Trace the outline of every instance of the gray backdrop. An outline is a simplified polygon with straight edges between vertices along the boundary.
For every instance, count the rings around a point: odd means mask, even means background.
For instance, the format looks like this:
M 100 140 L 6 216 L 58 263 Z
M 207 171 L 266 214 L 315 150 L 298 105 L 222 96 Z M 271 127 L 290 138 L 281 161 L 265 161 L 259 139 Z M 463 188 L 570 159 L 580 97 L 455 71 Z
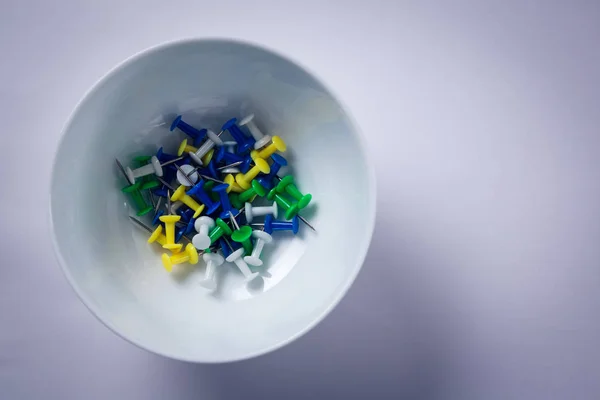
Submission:
M 0 247 L 0 399 L 165 399 L 306 399 L 310 398 L 503 399 L 597 399 L 600 394 L 600 324 L 597 319 L 600 287 L 600 223 L 599 134 L 600 12 L 598 2 L 498 1 L 252 1 L 99 1 L 95 2 L 24 0 L 0 4 L 0 109 L 2 113 Z M 312 332 L 277 352 L 241 363 L 211 366 L 187 364 L 159 357 L 138 349 L 108 331 L 80 303 L 59 270 L 48 239 L 47 208 L 50 165 L 62 125 L 83 93 L 110 68 L 131 54 L 157 43 L 188 36 L 234 37 L 258 42 L 300 61 L 328 83 L 353 112 L 368 138 L 378 174 L 378 219 L 371 249 L 358 280 L 336 310 Z

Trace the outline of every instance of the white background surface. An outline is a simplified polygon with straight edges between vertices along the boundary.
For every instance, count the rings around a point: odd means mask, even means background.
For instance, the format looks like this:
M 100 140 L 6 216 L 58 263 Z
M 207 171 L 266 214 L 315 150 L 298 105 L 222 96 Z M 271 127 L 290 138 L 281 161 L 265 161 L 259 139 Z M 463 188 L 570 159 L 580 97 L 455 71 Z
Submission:
M 73 1 L 22 1 L 0 5 L 0 109 L 2 113 L 2 155 L 0 304 L 0 399 L 79 398 L 178 399 L 293 398 L 528 399 L 595 399 L 600 395 L 599 240 L 600 177 L 598 173 L 600 37 L 599 8 L 591 2 L 555 4 L 548 2 L 396 2 L 386 1 L 359 2 L 105 1 L 83 5 Z M 53 154 L 64 121 L 86 90 L 110 68 L 133 53 L 160 42 L 190 36 L 232 37 L 258 42 L 298 60 L 325 81 L 351 109 L 368 138 L 378 174 L 378 221 L 367 263 L 349 294 L 324 322 L 296 342 L 272 354 L 236 364 L 210 366 L 181 363 L 145 353 L 117 337 L 92 317 L 68 286 L 54 258 L 47 233 L 48 182 Z

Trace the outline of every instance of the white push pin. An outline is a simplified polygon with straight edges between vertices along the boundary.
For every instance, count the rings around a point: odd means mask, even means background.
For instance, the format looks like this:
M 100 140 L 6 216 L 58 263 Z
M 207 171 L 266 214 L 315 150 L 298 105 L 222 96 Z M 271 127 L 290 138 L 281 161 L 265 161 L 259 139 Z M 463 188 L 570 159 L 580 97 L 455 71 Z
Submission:
M 224 260 L 223 256 L 217 253 L 206 253 L 203 255 L 203 259 L 206 263 L 206 268 L 204 278 L 200 283 L 201 286 L 211 291 L 215 290 L 217 285 L 216 286 L 215 276 L 216 268 L 223 264 Z
M 211 244 L 211 240 L 208 234 L 210 229 L 211 229 L 215 226 L 215 222 L 213 218 L 206 216 L 202 216 L 197 219 L 194 224 L 195 229 L 198 233 L 192 238 L 192 242 L 195 247 L 199 250 L 203 250 L 208 248 Z
M 175 215 L 177 210 L 183 206 L 183 202 L 179 201 L 174 201 L 176 202 L 171 202 L 171 207 L 170 205 L 169 213 Z M 166 206 L 168 207 L 168 203 Z
M 189 152 L 190 157 L 199 165 L 203 165 L 201 158 L 203 157 L 216 145 L 220 146 L 223 145 L 223 142 L 217 134 L 210 130 L 207 130 L 207 138 L 204 143 L 200 146 L 196 152 Z
M 233 166 L 232 167 L 228 167 L 221 170 L 220 172 L 221 172 L 224 174 L 232 174 L 234 175 L 241 172 L 237 167 Z
M 243 161 L 241 162 L 233 163 L 231 163 L 235 165 L 229 165 L 225 166 L 222 168 L 220 168 L 220 172 L 224 174 L 235 174 L 240 173 L 240 172 L 239 168 L 235 168 L 239 165 L 243 163 Z M 235 150 L 237 145 L 237 141 L 227 141 L 223 142 L 223 144 L 224 149 L 225 147 L 226 152 L 230 153 L 235 154 Z
M 184 164 L 177 168 L 177 172 L 176 177 L 179 184 L 187 187 L 192 186 L 198 181 L 199 174 L 194 167 L 188 164 Z
M 251 255 L 244 257 L 244 261 L 248 264 L 256 267 L 260 266 L 264 263 L 260 258 L 264 245 L 271 243 L 272 239 L 271 235 L 267 232 L 258 230 L 253 230 L 252 235 L 256 240 L 256 242 Z
M 242 257 L 244 253 L 244 249 L 240 248 L 229 255 L 226 259 L 227 262 L 234 262 L 239 269 L 245 277 L 248 282 L 252 280 L 258 276 L 258 272 L 252 272 Z
M 235 153 L 235 149 L 237 145 L 237 142 L 235 141 L 226 141 L 222 143 L 228 153 Z
M 156 156 L 152 156 L 148 164 L 133 170 L 129 167 L 126 167 L 125 169 L 127 177 L 130 182 L 135 183 L 135 179 L 151 174 L 155 174 L 159 177 L 163 177 L 163 171 L 160 162 Z
M 253 121 L 254 117 L 254 114 L 250 114 L 239 122 L 239 126 L 246 126 L 255 140 L 254 149 L 258 150 L 266 145 L 271 142 L 272 136 L 263 134 Z
M 272 206 L 252 206 L 252 204 L 246 201 L 245 206 L 245 212 L 247 223 L 251 223 L 254 217 L 267 215 L 272 214 L 275 220 L 278 216 L 278 210 L 277 203 L 274 201 Z

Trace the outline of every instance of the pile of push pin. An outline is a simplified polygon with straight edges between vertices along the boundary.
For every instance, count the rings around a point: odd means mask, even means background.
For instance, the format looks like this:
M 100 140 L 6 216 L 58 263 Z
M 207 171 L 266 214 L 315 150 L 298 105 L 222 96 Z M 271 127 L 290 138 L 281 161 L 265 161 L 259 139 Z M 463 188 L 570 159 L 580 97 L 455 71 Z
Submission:
M 298 213 L 311 202 L 312 195 L 300 193 L 291 175 L 281 177 L 277 175 L 280 169 L 287 164 L 287 160 L 276 152 L 286 152 L 286 145 L 280 137 L 263 134 L 253 121 L 254 116 L 250 115 L 239 122 L 234 118 L 224 124 L 219 135 L 207 129 L 198 129 L 184 122 L 180 115 L 173 121 L 170 130 L 178 129 L 190 137 L 183 140 L 176 155 L 165 154 L 161 147 L 156 155 L 135 157 L 131 167 L 124 168 L 118 159 L 117 164 L 129 184 L 121 190 L 129 196 L 138 216 L 150 215 L 152 228 L 133 216 L 132 221 L 149 233 L 148 243 L 157 243 L 170 252 L 162 254 L 164 268 L 171 273 L 174 264 L 197 264 L 201 255 L 206 264 L 205 276 L 200 285 L 212 290 L 216 288 L 215 269 L 226 261 L 235 263 L 248 282 L 259 275 L 250 268 L 262 266 L 261 254 L 265 245 L 272 243 L 272 232 L 289 230 L 297 235 L 300 220 L 314 231 L 314 228 Z M 225 131 L 235 140 L 225 142 L 221 137 Z M 259 199 L 269 200 L 268 206 L 258 205 Z M 263 223 L 253 223 L 257 217 L 263 217 Z M 245 134 L 240 127 L 246 127 L 251 136 Z

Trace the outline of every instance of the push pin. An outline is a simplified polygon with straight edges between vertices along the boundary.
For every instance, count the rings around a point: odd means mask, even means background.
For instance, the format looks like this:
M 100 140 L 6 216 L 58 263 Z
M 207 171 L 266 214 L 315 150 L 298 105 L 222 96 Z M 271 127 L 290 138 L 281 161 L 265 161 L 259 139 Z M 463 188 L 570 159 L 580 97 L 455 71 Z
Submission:
M 143 191 L 153 189 L 159 187 L 160 183 L 154 178 L 152 174 L 142 177 L 142 185 L 139 189 Z M 142 167 L 148 164 L 151 160 L 153 156 L 136 156 L 132 161 L 134 165 L 134 168 Z M 152 197 L 149 198 L 152 200 Z M 164 169 L 163 172 L 164 175 Z M 128 179 L 129 181 L 129 176 Z
M 200 250 L 207 249 L 211 244 L 211 240 L 208 234 L 210 229 L 214 228 L 216 222 L 211 218 L 206 216 L 202 216 L 195 221 L 194 226 L 198 233 L 193 237 L 192 242 L 197 249 Z
M 195 196 L 207 207 L 206 214 L 210 215 L 216 211 L 221 205 L 220 201 L 213 201 L 205 190 L 204 187 L 205 181 L 201 179 L 198 183 L 191 188 L 187 193 L 191 196 Z
M 234 141 L 224 141 L 222 146 L 218 148 L 217 153 L 215 156 L 215 160 L 218 162 L 222 162 L 225 161 L 225 156 L 227 153 L 231 154 L 235 154 L 235 148 L 238 142 Z
M 190 208 L 194 210 L 193 218 L 197 218 L 201 214 L 205 207 L 204 205 L 201 205 L 197 202 L 190 196 L 186 194 L 185 190 L 185 186 L 181 185 L 175 192 L 171 197 L 171 201 L 176 201 L 180 200 L 182 202 Z
M 171 273 L 173 265 L 179 264 L 187 262 L 193 265 L 198 263 L 199 257 L 197 251 L 193 245 L 189 243 L 182 252 L 176 253 L 170 256 L 164 252 L 162 256 L 162 261 L 165 269 Z
M 244 253 L 244 249 L 240 248 L 229 255 L 226 259 L 227 262 L 234 262 L 244 276 L 247 282 L 248 282 L 254 279 L 259 275 L 258 272 L 252 272 L 245 261 L 244 261 L 242 257 Z
M 252 232 L 252 236 L 256 239 L 256 242 L 251 254 L 251 255 L 244 257 L 244 261 L 248 264 L 255 267 L 262 266 L 263 262 L 260 258 L 264 245 L 272 242 L 272 236 L 265 231 L 256 230 Z
M 231 174 L 229 174 L 225 176 L 224 181 L 228 186 L 227 192 L 241 193 L 245 190 L 235 182 L 235 177 Z
M 215 276 L 216 268 L 220 266 L 224 263 L 224 257 L 217 253 L 207 252 L 202 257 L 206 264 L 206 268 L 204 278 L 199 285 L 211 291 L 215 290 L 217 285 L 215 280 Z
M 278 218 L 278 209 L 277 204 L 274 200 L 272 206 L 252 206 L 252 204 L 248 202 L 245 203 L 245 214 L 247 222 L 251 223 L 254 217 L 267 215 L 271 214 L 274 218 Z
M 138 178 L 143 177 L 147 175 L 154 174 L 159 177 L 163 177 L 163 171 L 160 162 L 156 156 L 152 156 L 149 163 L 141 167 L 137 168 L 133 171 L 130 167 L 126 167 L 125 170 L 128 178 L 130 182 L 135 182 L 135 179 Z
M 177 154 L 178 156 L 182 156 L 185 153 L 194 152 L 198 150 L 197 148 L 193 146 L 188 144 L 188 140 L 186 137 L 181 143 L 178 149 Z
M 270 167 L 270 172 L 264 176 L 260 176 L 255 180 L 258 180 L 265 188 L 269 190 L 273 188 L 273 181 L 280 169 L 288 164 L 286 159 L 282 156 L 276 153 L 271 155 L 271 160 L 273 161 Z
M 212 245 L 214 242 L 225 235 L 231 235 L 233 232 L 229 226 L 220 218 L 216 218 L 216 226 L 210 230 L 209 235 L 209 237 Z
M 297 202 L 293 201 L 294 202 L 290 201 L 285 197 L 277 192 L 276 188 L 274 188 L 268 193 L 267 198 L 270 200 L 275 200 L 280 207 L 285 211 L 285 219 L 290 219 L 296 215 L 299 210 Z
M 217 172 L 218 171 L 222 174 L 235 174 L 240 172 L 240 168 L 236 168 L 244 162 L 245 161 L 236 161 L 238 162 L 231 163 L 217 168 Z
M 227 163 L 238 163 L 242 164 L 243 163 L 245 159 L 241 156 L 231 152 L 219 149 L 219 158 L 218 160 L 216 156 L 215 160 L 219 162 L 221 161 Z
M 215 145 L 222 145 L 223 141 L 215 133 L 208 129 L 207 134 L 207 138 L 205 142 L 195 151 L 188 151 L 189 155 L 192 159 L 195 162 L 199 165 L 204 165 L 202 158 L 211 150 L 212 150 Z
M 274 220 L 273 215 L 267 215 L 263 224 L 265 232 L 270 233 L 274 231 L 283 231 L 288 230 L 292 231 L 294 235 L 298 233 L 299 227 L 299 220 L 296 215 L 291 221 L 280 221 Z M 261 224 L 252 224 L 254 226 L 260 226 Z
M 251 114 L 246 117 L 242 119 L 239 123 L 240 126 L 246 126 L 255 140 L 254 149 L 258 150 L 259 149 L 267 145 L 271 140 L 271 136 L 263 134 L 253 121 L 254 117 L 254 114 Z
M 146 202 L 140 190 L 141 182 L 136 182 L 135 184 L 127 186 L 122 188 L 122 192 L 130 195 L 131 198 L 137 211 L 137 216 L 142 216 L 147 214 L 153 210 L 153 207 Z
M 171 214 L 179 214 L 180 210 L 180 208 L 185 204 L 181 201 L 171 201 L 170 206 L 168 202 L 166 206 L 166 208 L 168 213 Z M 168 191 L 167 191 L 168 193 L 170 192 Z
M 177 215 L 164 215 L 159 218 L 165 225 L 166 244 L 163 245 L 164 248 L 172 250 L 173 249 L 181 246 L 175 243 L 175 223 L 179 221 L 181 217 Z
M 130 220 L 147 231 L 151 235 L 147 241 L 148 243 L 152 243 L 156 242 L 162 246 L 167 243 L 165 235 L 163 233 L 163 228 L 161 224 L 154 230 L 147 226 L 137 219 L 130 216 Z M 172 251 L 174 253 L 178 252 L 181 248 L 181 244 L 178 248 L 173 248 Z
M 254 166 L 247 173 L 243 174 L 237 174 L 235 178 L 237 183 L 241 188 L 245 189 L 249 189 L 251 186 L 250 181 L 254 179 L 260 172 L 267 174 L 270 170 L 270 166 L 264 159 L 260 157 L 256 157 L 254 160 Z
M 251 181 L 251 187 L 239 195 L 239 199 L 243 204 L 243 202 L 252 201 L 257 195 L 263 197 L 267 194 L 266 189 L 256 180 Z
M 252 158 L 255 159 L 258 157 L 265 159 L 269 157 L 277 151 L 284 152 L 288 149 L 282 138 L 278 136 L 273 136 L 271 140 L 271 144 L 270 144 L 261 150 L 260 151 L 254 150 L 251 153 Z
M 232 208 L 229 198 L 227 194 L 227 190 L 230 186 L 227 184 L 221 184 L 214 187 L 213 192 L 219 193 L 221 205 L 223 210 L 220 215 L 220 218 L 224 219 L 229 217 L 230 214 L 237 214 L 238 210 Z
M 227 258 L 233 251 L 233 250 L 230 244 L 226 241 L 225 237 L 219 239 L 219 245 L 224 258 Z
M 212 161 L 214 153 L 215 153 L 215 148 L 211 149 L 201 158 L 201 160 L 205 166 L 206 165 L 207 165 Z
M 231 239 L 236 242 L 241 244 L 246 254 L 250 254 L 253 250 L 252 245 L 250 238 L 252 235 L 252 229 L 249 225 L 245 225 L 241 227 L 238 226 L 236 230 L 231 234 Z M 235 221 L 235 219 L 232 220 Z
M 194 139 L 196 141 L 203 139 L 206 134 L 206 129 L 199 130 L 193 127 L 182 120 L 182 116 L 180 115 L 175 118 L 169 130 L 172 131 L 176 128 L 180 129 L 183 132 Z
M 156 156 L 163 166 L 168 165 L 170 165 L 167 163 L 173 162 L 173 163 L 180 159 L 179 158 L 178 156 L 165 153 L 164 152 L 163 147 L 160 147 L 157 152 Z
M 279 183 L 276 185 L 275 189 L 278 193 L 282 194 L 286 192 L 297 201 L 298 209 L 302 209 L 306 207 L 310 202 L 313 196 L 310 194 L 303 195 L 298 189 L 294 182 L 294 176 L 288 175 L 280 179 Z
M 162 185 L 158 182 L 159 181 L 153 179 L 143 183 L 142 184 L 140 188 L 140 190 L 145 191 L 158 188 Z M 150 196 L 152 196 L 152 192 L 150 192 Z
M 198 181 L 199 175 L 193 166 L 186 164 L 181 166 L 177 166 L 177 172 L 176 176 L 178 181 L 180 185 L 187 186 L 192 186 Z
M 162 210 L 157 210 L 152 220 L 152 225 L 155 226 L 159 224 L 160 223 L 160 219 L 159 219 L 163 214 L 164 216 L 164 211 Z
M 222 128 L 223 131 L 228 131 L 237 143 L 238 147 L 238 154 L 242 154 L 249 150 L 254 144 L 254 139 L 248 138 L 241 130 L 236 124 L 237 118 L 232 118 L 223 125 Z

